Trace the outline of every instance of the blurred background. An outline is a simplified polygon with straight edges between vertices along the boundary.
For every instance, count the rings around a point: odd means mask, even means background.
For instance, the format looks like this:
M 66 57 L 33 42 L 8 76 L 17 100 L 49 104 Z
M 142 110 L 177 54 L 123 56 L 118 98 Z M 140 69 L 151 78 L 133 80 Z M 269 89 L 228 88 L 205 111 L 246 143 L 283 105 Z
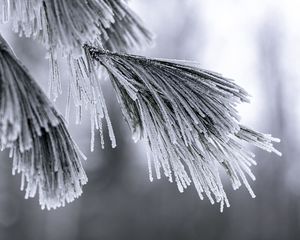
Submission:
M 263 132 L 271 133 L 283 141 L 277 148 L 284 154 L 282 158 L 254 149 L 258 166 L 252 169 L 258 179 L 252 185 L 257 197 L 253 200 L 244 188 L 234 192 L 224 175 L 224 183 L 232 206 L 220 214 L 218 205 L 211 205 L 207 199 L 201 202 L 193 186 L 183 193 L 179 193 L 175 184 L 170 184 L 165 179 L 149 183 L 146 156 L 142 144 L 134 144 L 128 128 L 124 122 L 109 82 L 105 82 L 104 86 L 110 113 L 117 138 L 118 147 L 114 150 L 110 149 L 108 138 L 106 149 L 101 151 L 99 138 L 96 143 L 95 152 L 90 153 L 90 129 L 88 115 L 79 127 L 70 122 L 70 132 L 88 158 L 84 165 L 90 181 L 84 188 L 84 195 L 64 208 L 53 211 L 41 211 L 37 199 L 24 200 L 24 192 L 20 191 L 20 177 L 11 175 L 11 162 L 6 151 L 0 154 L 0 240 L 94 240 L 105 239 L 110 240 L 123 239 L 137 240 L 170 239 L 174 240 L 213 239 L 249 240 L 258 239 L 300 239 L 300 147 L 300 43 L 300 1 L 294 0 L 209 0 L 133 0 L 129 3 L 142 18 L 147 26 L 156 34 L 156 46 L 138 53 L 150 56 L 198 61 L 201 67 L 215 71 L 234 79 L 252 94 L 252 103 L 243 105 L 239 107 L 243 123 Z M 49 71 L 44 49 L 34 41 L 18 37 L 11 32 L 9 26 L 1 26 L 0 31 L 13 47 L 16 54 L 31 71 L 31 73 L 46 92 Z M 55 104 L 64 113 L 67 89 Z M 66 83 L 68 75 L 62 77 Z

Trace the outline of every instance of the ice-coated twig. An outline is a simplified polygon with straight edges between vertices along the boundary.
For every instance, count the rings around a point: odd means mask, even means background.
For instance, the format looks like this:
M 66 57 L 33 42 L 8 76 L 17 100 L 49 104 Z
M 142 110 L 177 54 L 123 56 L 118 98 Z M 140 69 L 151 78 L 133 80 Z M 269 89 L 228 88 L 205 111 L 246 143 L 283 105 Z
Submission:
M 13 23 L 13 28 L 15 32 L 38 40 L 47 48 L 51 73 L 49 86 L 51 98 L 56 99 L 62 90 L 59 74 L 60 72 L 57 60 L 58 56 L 62 55 L 66 60 L 69 70 L 72 75 L 69 92 L 74 100 L 77 112 L 77 122 L 81 122 L 81 116 L 82 108 L 86 107 L 90 109 L 91 117 L 97 127 L 101 130 L 102 120 L 104 117 L 110 126 L 110 121 L 108 117 L 105 102 L 103 101 L 101 85 L 86 77 L 86 64 L 82 47 L 86 43 L 112 50 L 124 51 L 133 48 L 146 46 L 152 42 L 152 35 L 142 24 L 140 20 L 133 11 L 129 9 L 126 1 L 122 0 L 40 0 L 0 0 L 0 19 L 8 20 L 8 14 Z M 111 127 L 109 129 L 112 142 L 112 146 L 115 146 L 114 134 Z
M 239 188 L 242 184 L 246 186 L 252 197 L 255 197 L 247 178 L 256 179 L 249 168 L 255 163 L 253 154 L 245 149 L 243 142 L 247 142 L 268 151 L 280 154 L 273 146 L 272 142 L 280 141 L 268 135 L 257 132 L 241 125 L 236 107 L 240 103 L 249 101 L 247 92 L 231 80 L 223 77 L 219 74 L 181 63 L 177 61 L 158 59 L 150 59 L 146 57 L 117 53 L 85 45 L 90 57 L 101 66 L 105 68 L 112 82 L 125 119 L 129 124 L 135 141 L 142 139 L 147 143 L 150 157 L 148 161 L 149 165 L 150 179 L 153 180 L 153 169 L 158 179 L 161 178 L 161 170 L 171 183 L 174 179 L 181 192 L 193 182 L 202 200 L 204 194 L 210 199 L 211 203 L 220 202 L 222 211 L 224 204 L 230 206 L 221 180 L 220 173 L 220 166 L 225 170 L 231 181 L 234 189 Z
M 21 190 L 26 190 L 25 198 L 32 197 L 38 194 L 41 207 L 49 209 L 60 207 L 80 196 L 82 192 L 82 186 L 88 181 L 80 160 L 85 157 L 71 138 L 65 126 L 64 121 L 51 104 L 40 88 L 14 54 L 11 49 L 0 34 L 0 144 L 1 150 L 10 149 L 10 155 L 13 159 L 13 174 L 20 173 L 22 177 Z

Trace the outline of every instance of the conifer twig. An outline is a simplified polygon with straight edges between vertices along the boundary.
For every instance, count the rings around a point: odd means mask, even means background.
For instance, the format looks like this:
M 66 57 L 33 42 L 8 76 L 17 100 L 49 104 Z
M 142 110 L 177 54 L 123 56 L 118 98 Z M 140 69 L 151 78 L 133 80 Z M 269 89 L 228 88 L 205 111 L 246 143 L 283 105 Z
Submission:
M 38 193 L 41 207 L 49 209 L 64 206 L 66 202 L 70 202 L 81 195 L 82 191 L 82 186 L 87 183 L 87 178 L 82 166 L 81 161 L 84 157 L 77 146 L 70 137 L 62 118 L 53 107 L 50 102 L 19 60 L 16 57 L 1 35 L 0 36 L 0 144 L 1 150 L 10 149 L 10 155 L 13 159 L 13 174 L 17 173 L 21 173 L 22 177 L 21 190 L 26 190 L 25 198 L 33 197 Z
M 132 131 L 134 140 L 144 139 L 152 156 L 148 158 L 150 177 L 153 181 L 152 170 L 153 166 L 157 179 L 161 178 L 161 169 L 170 182 L 176 181 L 178 188 L 181 192 L 193 182 L 201 199 L 206 195 L 212 203 L 216 201 L 221 203 L 221 211 L 224 204 L 230 206 L 220 177 L 220 165 L 226 171 L 232 183 L 234 189 L 238 188 L 244 183 L 253 198 L 255 196 L 246 178 L 256 179 L 249 168 L 256 163 L 253 159 L 254 155 L 245 149 L 242 142 L 248 142 L 267 151 L 280 154 L 273 146 L 272 142 L 280 141 L 270 136 L 254 131 L 241 125 L 239 116 L 236 108 L 237 104 L 250 101 L 246 91 L 229 79 L 225 78 L 218 74 L 192 66 L 182 64 L 177 61 L 158 59 L 150 59 L 145 57 L 118 53 L 92 47 L 85 45 L 91 62 L 97 62 L 106 70 L 112 82 L 124 116 Z

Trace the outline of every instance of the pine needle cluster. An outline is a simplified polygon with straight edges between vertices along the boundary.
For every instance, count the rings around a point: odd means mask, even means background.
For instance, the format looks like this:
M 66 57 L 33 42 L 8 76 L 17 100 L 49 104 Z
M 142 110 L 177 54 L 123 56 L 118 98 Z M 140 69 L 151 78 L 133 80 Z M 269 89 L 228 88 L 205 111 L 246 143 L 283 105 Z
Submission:
M 41 207 L 49 209 L 64 206 L 66 202 L 70 202 L 82 194 L 82 185 L 86 184 L 87 178 L 81 163 L 83 156 L 71 138 L 66 128 L 64 121 L 58 112 L 54 108 L 50 102 L 22 64 L 16 57 L 6 42 L 0 35 L 0 97 L 1 101 L 0 108 L 0 143 L 1 149 L 10 149 L 10 155 L 13 159 L 13 174 L 17 173 L 21 173 L 22 177 L 21 190 L 26 190 L 25 198 L 34 197 L 38 191 Z
M 161 179 L 161 170 L 171 183 L 175 180 L 181 192 L 193 182 L 202 200 L 204 194 L 210 199 L 211 203 L 220 202 L 222 211 L 224 203 L 229 207 L 229 202 L 225 193 L 220 176 L 220 166 L 224 169 L 230 178 L 234 189 L 238 189 L 244 183 L 253 198 L 255 196 L 246 177 L 256 180 L 250 168 L 254 163 L 253 154 L 245 149 L 243 142 L 247 142 L 267 151 L 280 154 L 273 146 L 272 142 L 278 142 L 279 140 L 252 130 L 240 124 L 240 119 L 236 109 L 237 104 L 248 101 L 249 96 L 246 91 L 231 80 L 223 77 L 219 74 L 170 60 L 145 58 L 145 57 L 110 52 L 106 50 L 85 46 L 89 51 L 89 56 L 105 68 L 112 82 L 124 116 L 131 128 L 134 140 L 144 139 L 148 147 L 150 180 L 153 180 L 152 171 L 153 167 L 157 178 Z

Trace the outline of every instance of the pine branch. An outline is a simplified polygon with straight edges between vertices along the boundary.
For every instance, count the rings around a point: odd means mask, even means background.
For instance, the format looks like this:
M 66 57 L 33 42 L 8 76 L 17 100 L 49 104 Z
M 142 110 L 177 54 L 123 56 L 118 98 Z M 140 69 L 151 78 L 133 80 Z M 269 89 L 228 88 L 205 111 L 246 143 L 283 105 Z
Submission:
M 116 142 L 100 83 L 97 70 L 105 69 L 112 82 L 125 119 L 129 124 L 135 141 L 142 139 L 146 142 L 149 155 L 148 159 L 150 180 L 153 180 L 153 166 L 157 179 L 161 178 L 162 172 L 171 182 L 175 181 L 181 192 L 193 182 L 201 199 L 206 195 L 212 203 L 220 201 L 221 209 L 229 204 L 220 176 L 221 168 L 227 173 L 235 190 L 244 184 L 253 198 L 254 195 L 247 178 L 255 179 L 250 167 L 255 164 L 254 155 L 244 147 L 244 143 L 248 143 L 270 152 L 281 155 L 273 146 L 273 142 L 280 141 L 270 135 L 260 133 L 241 125 L 236 106 L 241 103 L 250 101 L 247 92 L 231 80 L 220 75 L 200 68 L 191 63 L 172 60 L 153 59 L 121 53 L 132 48 L 151 43 L 152 36 L 123 0 L 25 0 L 1 0 L 0 5 L 0 14 L 4 22 L 8 20 L 8 12 L 12 15 L 14 30 L 20 34 L 37 39 L 46 46 L 49 53 L 51 73 L 50 89 L 55 100 L 61 90 L 57 60 L 59 52 L 66 58 L 73 77 L 68 87 L 77 108 L 77 123 L 81 120 L 82 106 L 89 106 L 91 114 L 92 138 L 92 151 L 94 138 L 94 128 L 99 129 L 103 148 L 104 144 L 102 132 L 102 118 L 106 119 L 112 144 L 115 148 Z M 60 116 L 51 105 L 35 83 L 8 48 L 4 41 L 0 45 L 0 81 L 0 114 L 1 148 L 10 148 L 14 161 L 14 170 L 22 173 L 22 180 L 27 180 L 26 197 L 33 197 L 39 188 L 40 202 L 43 207 L 52 208 L 63 205 L 81 194 L 81 186 L 86 183 L 86 178 L 80 162 L 80 152 L 71 139 Z
M 13 174 L 17 173 L 21 173 L 22 177 L 21 190 L 26 190 L 25 198 L 34 197 L 38 192 L 41 207 L 49 209 L 64 206 L 66 202 L 70 202 L 81 195 L 82 191 L 82 186 L 87 182 L 87 178 L 82 166 L 80 159 L 84 157 L 69 135 L 63 120 L 54 108 L 30 75 L 25 68 L 15 56 L 10 48 L 0 34 L 0 144 L 1 150 L 10 149 L 10 155 L 13 159 Z
M 144 139 L 148 146 L 148 151 L 151 155 L 148 160 L 151 182 L 153 178 L 152 173 L 154 167 L 157 178 L 161 178 L 161 169 L 170 182 L 176 181 L 178 188 L 181 192 L 193 182 L 201 199 L 206 195 L 212 203 L 216 201 L 221 203 L 221 210 L 223 210 L 224 203 L 230 206 L 220 177 L 220 165 L 226 171 L 232 183 L 234 189 L 238 188 L 244 183 L 253 198 L 255 197 L 247 178 L 256 179 L 249 168 L 256 163 L 253 159 L 254 155 L 245 149 L 243 142 L 247 142 L 267 151 L 280 154 L 273 146 L 272 142 L 278 142 L 279 140 L 240 125 L 238 113 L 236 109 L 237 104 L 250 101 L 247 92 L 232 81 L 212 72 L 170 60 L 150 59 L 144 57 L 111 52 L 85 45 L 85 49 L 89 52 L 89 57 L 105 68 L 112 82 L 124 116 L 131 128 L 134 140 Z

